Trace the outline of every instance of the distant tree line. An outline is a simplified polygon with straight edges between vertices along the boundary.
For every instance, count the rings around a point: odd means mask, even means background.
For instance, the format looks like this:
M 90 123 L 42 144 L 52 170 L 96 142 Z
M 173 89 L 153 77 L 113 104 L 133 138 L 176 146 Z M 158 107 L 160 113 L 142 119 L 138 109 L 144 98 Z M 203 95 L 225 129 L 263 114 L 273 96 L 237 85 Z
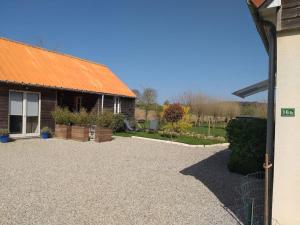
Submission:
M 188 106 L 192 115 L 194 118 L 194 123 L 199 126 L 203 123 L 211 123 L 213 127 L 217 122 L 225 122 L 225 124 L 231 119 L 241 115 L 257 117 L 266 118 L 267 112 L 267 103 L 247 102 L 227 101 L 209 96 L 199 92 L 184 92 L 184 93 L 172 98 L 172 101 L 166 100 L 163 105 L 167 105 L 171 103 L 178 103 L 184 106 Z M 145 119 L 148 120 L 148 115 L 150 110 L 157 112 L 157 114 L 162 111 L 162 106 L 157 103 L 157 91 L 152 88 L 145 88 L 141 91 L 134 89 L 133 91 L 137 97 L 136 102 L 136 106 L 141 109 L 145 110 Z

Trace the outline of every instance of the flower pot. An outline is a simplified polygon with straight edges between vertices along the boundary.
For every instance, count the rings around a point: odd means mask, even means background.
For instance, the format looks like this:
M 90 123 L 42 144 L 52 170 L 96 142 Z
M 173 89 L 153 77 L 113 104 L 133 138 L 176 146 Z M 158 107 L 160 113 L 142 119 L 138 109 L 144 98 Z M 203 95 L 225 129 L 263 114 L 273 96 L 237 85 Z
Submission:
M 0 137 L 0 141 L 1 143 L 5 143 L 9 142 L 9 135 L 1 135 Z
M 49 133 L 41 133 L 41 138 L 44 139 L 48 139 L 49 137 Z
M 95 133 L 95 140 L 96 142 L 100 142 L 111 141 L 112 139 L 112 129 L 108 128 L 97 127 Z
M 71 136 L 71 126 L 67 125 L 63 125 L 57 124 L 55 126 L 55 136 L 56 138 L 69 139 Z
M 86 142 L 84 141 L 89 141 L 89 127 L 85 126 L 78 126 L 74 125 L 76 126 L 72 126 L 71 133 L 71 139 Z

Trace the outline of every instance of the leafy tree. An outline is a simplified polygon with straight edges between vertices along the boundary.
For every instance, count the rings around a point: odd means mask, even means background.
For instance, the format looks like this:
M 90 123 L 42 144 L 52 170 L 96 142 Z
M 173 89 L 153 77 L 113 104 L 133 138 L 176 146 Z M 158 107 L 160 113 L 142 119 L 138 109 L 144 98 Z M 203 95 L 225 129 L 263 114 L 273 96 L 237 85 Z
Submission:
M 164 113 L 164 117 L 166 121 L 172 123 L 172 124 L 177 122 L 181 120 L 182 119 L 184 114 L 184 110 L 182 106 L 179 104 L 171 104 L 165 109 Z
M 156 105 L 157 99 L 157 91 L 155 89 L 151 88 L 145 88 L 141 96 L 141 104 L 143 109 L 144 107 L 145 113 L 145 119 L 148 120 L 148 116 L 149 110 L 150 110 Z

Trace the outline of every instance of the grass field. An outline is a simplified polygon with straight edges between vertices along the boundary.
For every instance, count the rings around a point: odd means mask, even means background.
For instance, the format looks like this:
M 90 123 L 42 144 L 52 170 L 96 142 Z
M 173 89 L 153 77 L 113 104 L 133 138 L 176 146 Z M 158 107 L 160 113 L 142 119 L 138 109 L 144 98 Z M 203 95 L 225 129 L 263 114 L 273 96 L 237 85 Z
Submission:
M 201 139 L 185 136 L 181 136 L 179 137 L 173 138 L 172 141 L 182 143 L 193 145 L 210 145 L 212 144 L 223 143 L 223 142 L 216 140 L 211 140 Z M 139 132 L 119 132 L 113 134 L 117 136 L 128 137 L 135 136 L 149 138 L 163 140 L 168 140 L 170 141 L 172 139 L 165 137 L 162 136 L 158 133 Z
M 225 128 L 221 127 L 214 127 L 216 128 L 211 128 L 210 131 L 210 135 L 213 136 L 219 136 L 226 137 L 226 132 Z M 191 132 L 203 134 L 208 135 L 208 127 L 206 126 L 202 126 L 198 127 L 192 127 L 189 131 Z

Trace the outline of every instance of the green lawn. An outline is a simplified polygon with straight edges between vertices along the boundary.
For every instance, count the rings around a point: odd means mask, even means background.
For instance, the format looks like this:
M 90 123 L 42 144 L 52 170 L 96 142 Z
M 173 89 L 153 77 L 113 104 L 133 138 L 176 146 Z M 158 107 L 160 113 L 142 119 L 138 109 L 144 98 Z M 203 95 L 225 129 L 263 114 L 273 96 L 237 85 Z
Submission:
M 226 136 L 226 132 L 225 128 L 219 127 L 214 127 L 216 128 L 211 128 L 210 133 L 211 136 L 220 136 L 224 137 Z M 206 126 L 202 126 L 200 127 L 192 127 L 189 131 L 191 132 L 198 133 L 206 135 L 208 135 L 208 127 Z
M 226 137 L 226 131 L 224 127 L 225 127 L 225 124 L 223 123 L 219 123 L 217 124 L 216 124 L 215 128 L 213 128 L 211 127 L 210 131 L 210 135 L 213 136 L 217 136 Z M 207 136 L 208 136 L 208 125 L 204 123 L 201 126 L 193 127 L 189 129 L 189 132 L 197 133 L 199 134 L 203 134 Z M 150 121 L 146 121 L 145 124 L 141 125 L 144 128 L 149 128 Z
M 186 136 L 179 136 L 181 137 L 173 138 L 174 143 L 175 142 L 178 142 L 193 145 L 209 145 L 213 144 L 222 143 L 221 141 L 213 140 L 200 139 Z M 135 136 L 148 138 L 164 140 L 168 140 L 170 141 L 172 139 L 165 137 L 162 136 L 158 133 L 139 132 L 119 132 L 113 134 L 117 136 L 128 137 Z

